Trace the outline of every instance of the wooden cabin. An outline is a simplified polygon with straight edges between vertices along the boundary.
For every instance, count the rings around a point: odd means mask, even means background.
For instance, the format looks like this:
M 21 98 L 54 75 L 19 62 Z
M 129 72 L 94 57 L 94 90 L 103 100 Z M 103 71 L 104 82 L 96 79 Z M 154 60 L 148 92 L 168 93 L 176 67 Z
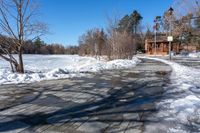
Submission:
M 161 39 L 156 41 L 156 47 L 155 45 L 155 41 L 150 39 L 147 39 L 145 42 L 145 48 L 146 54 L 151 55 L 167 55 L 169 52 L 169 43 L 166 39 L 162 39 L 161 41 Z M 180 48 L 179 44 L 172 42 L 172 45 L 171 50 L 176 53 L 179 53 L 181 50 L 181 46 Z

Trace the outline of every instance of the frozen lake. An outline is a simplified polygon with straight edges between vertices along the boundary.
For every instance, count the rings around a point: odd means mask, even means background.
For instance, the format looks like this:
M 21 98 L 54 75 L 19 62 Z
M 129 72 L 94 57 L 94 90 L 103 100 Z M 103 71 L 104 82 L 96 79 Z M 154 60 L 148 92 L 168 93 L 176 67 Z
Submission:
M 26 83 L 44 80 L 67 78 L 83 76 L 86 74 L 84 73 L 99 72 L 105 70 L 121 69 L 125 69 L 135 67 L 140 61 L 136 58 L 131 59 L 133 60 L 116 60 L 110 61 L 102 60 L 98 60 L 92 57 L 81 57 L 77 55 L 24 55 L 24 66 L 27 73 L 25 74 L 13 74 L 11 71 L 9 63 L 5 61 L 0 58 L 0 84 L 21 83 Z

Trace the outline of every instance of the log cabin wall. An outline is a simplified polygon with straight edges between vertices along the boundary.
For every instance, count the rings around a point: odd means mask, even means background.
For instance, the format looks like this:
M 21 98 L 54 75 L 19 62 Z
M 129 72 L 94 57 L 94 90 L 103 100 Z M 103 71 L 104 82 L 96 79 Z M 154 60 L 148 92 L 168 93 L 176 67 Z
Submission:
M 168 54 L 169 50 L 169 42 L 164 40 L 157 40 L 156 45 L 155 47 L 155 42 L 151 40 L 146 40 L 145 43 L 145 48 L 146 54 L 151 55 L 163 55 L 163 56 Z M 172 43 L 172 51 L 176 53 L 179 53 L 181 49 L 179 45 L 180 44 L 174 43 Z

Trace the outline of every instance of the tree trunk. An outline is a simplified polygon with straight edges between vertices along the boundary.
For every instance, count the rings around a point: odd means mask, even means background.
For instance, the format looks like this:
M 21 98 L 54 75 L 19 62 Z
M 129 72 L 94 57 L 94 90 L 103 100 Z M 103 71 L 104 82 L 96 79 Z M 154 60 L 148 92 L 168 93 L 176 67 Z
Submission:
M 10 61 L 10 63 L 11 69 L 13 73 L 15 72 L 13 66 L 12 61 Z
M 22 73 L 24 73 L 24 68 L 23 61 L 22 52 L 22 48 L 20 48 L 18 56 L 19 56 L 19 65 L 17 71 L 17 72 Z

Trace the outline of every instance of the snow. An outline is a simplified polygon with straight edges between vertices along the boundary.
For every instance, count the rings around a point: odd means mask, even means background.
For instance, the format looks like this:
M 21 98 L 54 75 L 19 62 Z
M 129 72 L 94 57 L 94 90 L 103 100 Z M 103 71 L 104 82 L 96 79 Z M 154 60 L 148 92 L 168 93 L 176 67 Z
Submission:
M 185 54 L 181 54 L 173 55 L 175 57 L 190 58 L 200 58 L 200 52 L 193 52 L 189 53 L 187 52 Z
M 189 55 L 187 56 L 194 58 L 200 58 L 200 52 L 195 52 L 193 53 L 189 53 Z
M 169 131 L 170 132 L 176 132 L 174 133 L 186 131 L 187 128 L 195 127 L 200 130 L 200 125 L 195 123 L 200 123 L 200 69 L 198 69 L 181 65 L 172 61 L 165 60 L 165 59 L 146 57 L 139 57 L 142 58 L 146 58 L 156 60 L 164 63 L 170 65 L 172 69 L 171 80 L 171 86 L 167 87 L 164 96 L 167 96 L 162 101 L 158 103 L 157 107 L 161 109 L 160 110 L 157 117 L 163 118 L 167 120 L 171 120 L 176 122 L 180 126 L 174 125 L 170 125 L 172 126 Z
M 98 60 L 92 57 L 81 57 L 77 55 L 24 55 L 24 64 L 26 72 L 26 74 L 22 74 L 14 73 L 11 72 L 9 64 L 5 61 L 0 58 L 0 84 L 10 84 L 27 83 L 40 81 L 45 80 L 49 80 L 67 78 L 78 77 L 87 75 L 87 73 L 92 73 L 99 72 L 105 70 L 122 69 L 126 69 L 131 68 L 137 65 L 140 61 L 138 58 L 134 58 L 131 60 L 116 60 L 110 61 L 102 60 Z

